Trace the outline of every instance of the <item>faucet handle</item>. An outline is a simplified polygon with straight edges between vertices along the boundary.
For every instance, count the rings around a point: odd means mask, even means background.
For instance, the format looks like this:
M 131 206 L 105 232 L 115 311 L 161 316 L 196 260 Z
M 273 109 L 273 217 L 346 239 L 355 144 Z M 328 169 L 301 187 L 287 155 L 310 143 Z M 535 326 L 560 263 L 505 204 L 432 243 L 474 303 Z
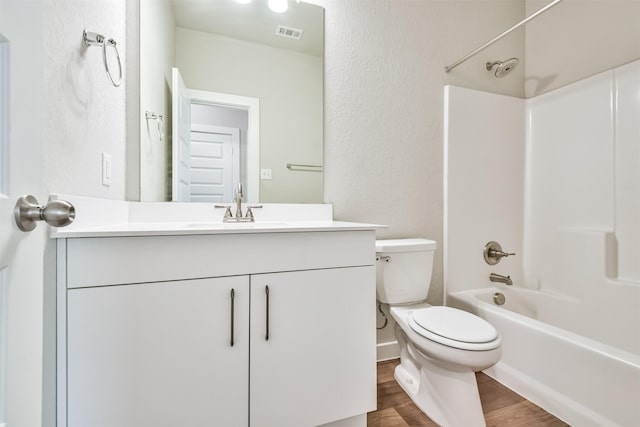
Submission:
M 502 247 L 499 243 L 494 241 L 489 241 L 485 246 L 483 251 L 485 262 L 490 265 L 494 265 L 498 263 L 502 259 L 500 258 L 516 255 L 515 253 L 510 253 L 502 251 Z
M 247 206 L 247 210 L 246 213 L 245 218 L 249 218 L 251 222 L 254 222 L 254 216 L 252 210 L 253 209 L 260 208 L 264 207 L 261 205 L 254 205 L 250 206 Z
M 517 255 L 514 253 L 509 253 L 497 250 L 489 250 L 489 256 L 494 257 L 505 257 Z
M 217 209 L 223 208 L 226 209 L 223 219 L 224 220 L 234 217 L 233 216 L 231 211 L 231 207 L 228 205 L 215 205 L 213 206 Z

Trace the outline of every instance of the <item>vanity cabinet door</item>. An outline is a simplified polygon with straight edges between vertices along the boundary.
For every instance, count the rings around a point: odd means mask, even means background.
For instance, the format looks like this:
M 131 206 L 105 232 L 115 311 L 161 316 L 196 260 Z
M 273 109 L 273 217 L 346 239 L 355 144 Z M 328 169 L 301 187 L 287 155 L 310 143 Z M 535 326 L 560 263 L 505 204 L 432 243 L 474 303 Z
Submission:
M 68 290 L 68 426 L 78 427 L 151 426 L 248 426 L 248 330 L 249 276 L 74 289 Z M 231 346 L 231 289 L 234 289 L 234 342 Z
M 250 426 L 255 427 L 315 426 L 368 412 L 376 408 L 375 267 L 367 266 L 256 275 L 251 275 L 250 416 Z

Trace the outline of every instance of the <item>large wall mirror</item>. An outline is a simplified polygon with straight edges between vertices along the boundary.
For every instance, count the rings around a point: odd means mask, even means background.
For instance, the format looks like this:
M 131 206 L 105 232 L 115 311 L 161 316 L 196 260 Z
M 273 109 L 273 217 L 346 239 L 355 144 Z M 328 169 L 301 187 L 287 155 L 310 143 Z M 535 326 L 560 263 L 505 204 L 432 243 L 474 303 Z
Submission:
M 140 106 L 141 111 L 140 158 L 140 201 L 166 201 L 171 200 L 220 203 L 231 202 L 238 182 L 244 186 L 244 201 L 271 203 L 321 203 L 323 199 L 323 105 L 324 11 L 322 7 L 294 0 L 140 0 Z M 284 12 L 274 11 L 279 5 L 288 7 Z

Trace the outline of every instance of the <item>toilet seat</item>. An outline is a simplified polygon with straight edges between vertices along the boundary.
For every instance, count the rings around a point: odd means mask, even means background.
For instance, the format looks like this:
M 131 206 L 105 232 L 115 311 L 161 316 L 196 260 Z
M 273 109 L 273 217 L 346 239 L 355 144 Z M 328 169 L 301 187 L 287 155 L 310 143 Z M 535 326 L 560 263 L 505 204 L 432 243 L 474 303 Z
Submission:
M 494 327 L 483 319 L 467 312 L 450 307 L 434 306 L 411 311 L 408 316 L 408 324 L 413 331 L 425 338 L 443 345 L 464 350 L 477 351 L 491 350 L 499 347 L 501 341 L 497 332 Z

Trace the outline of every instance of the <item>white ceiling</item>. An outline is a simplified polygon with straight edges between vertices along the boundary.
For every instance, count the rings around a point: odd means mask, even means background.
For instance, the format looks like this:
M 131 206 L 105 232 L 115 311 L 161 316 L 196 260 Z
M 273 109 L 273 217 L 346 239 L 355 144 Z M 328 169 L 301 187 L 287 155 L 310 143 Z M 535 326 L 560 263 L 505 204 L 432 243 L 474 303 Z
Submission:
M 323 56 L 324 48 L 324 11 L 322 7 L 302 2 L 298 3 L 294 0 L 289 0 L 289 9 L 283 13 L 276 13 L 270 10 L 267 5 L 267 0 L 253 0 L 248 4 L 240 4 L 233 0 L 171 0 L 177 26 L 190 29 L 223 35 L 229 37 L 296 51 L 316 56 Z M 278 25 L 282 25 L 304 30 L 301 40 L 291 39 L 276 35 L 276 29 Z

